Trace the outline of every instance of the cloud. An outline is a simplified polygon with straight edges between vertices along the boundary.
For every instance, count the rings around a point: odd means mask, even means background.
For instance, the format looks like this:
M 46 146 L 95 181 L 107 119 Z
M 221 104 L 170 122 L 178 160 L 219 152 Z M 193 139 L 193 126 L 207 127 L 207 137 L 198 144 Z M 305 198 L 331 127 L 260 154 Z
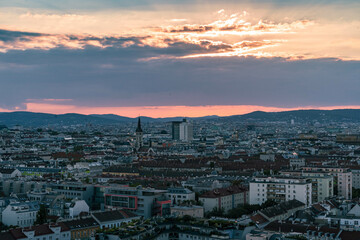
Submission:
M 313 106 L 358 105 L 360 61 L 341 61 L 334 59 L 299 60 L 288 61 L 283 58 L 228 57 L 222 58 L 217 56 L 196 58 L 161 58 L 151 61 L 137 61 L 141 58 L 157 56 L 184 56 L 184 49 L 190 48 L 188 54 L 195 52 L 203 53 L 207 51 L 197 45 L 188 45 L 184 43 L 166 48 L 133 46 L 125 48 L 120 47 L 73 49 L 58 48 L 46 50 L 9 51 L 5 54 L 0 54 L 0 63 L 15 63 L 25 66 L 29 65 L 34 67 L 23 70 L 1 69 L 1 84 L 6 87 L 0 88 L 0 108 L 13 109 L 31 102 L 26 99 L 73 99 L 66 102 L 47 102 L 31 101 L 35 103 L 66 105 L 100 108 L 111 107 L 158 106 L 169 105 L 183 106 L 216 105 L 252 105 L 286 107 Z
M 288 23 L 279 23 L 269 22 L 261 20 L 254 24 L 248 21 L 245 21 L 243 17 L 247 15 L 246 11 L 242 14 L 233 14 L 229 16 L 225 15 L 225 19 L 221 19 L 205 25 L 194 24 L 190 24 L 174 26 L 170 26 L 162 28 L 161 31 L 168 33 L 206 33 L 219 34 L 219 32 L 226 32 L 226 34 L 239 34 L 239 33 L 251 35 L 270 33 L 283 33 L 293 31 L 297 29 L 303 29 L 308 26 L 315 24 L 309 20 L 300 20 Z M 224 11 L 219 12 L 224 14 Z

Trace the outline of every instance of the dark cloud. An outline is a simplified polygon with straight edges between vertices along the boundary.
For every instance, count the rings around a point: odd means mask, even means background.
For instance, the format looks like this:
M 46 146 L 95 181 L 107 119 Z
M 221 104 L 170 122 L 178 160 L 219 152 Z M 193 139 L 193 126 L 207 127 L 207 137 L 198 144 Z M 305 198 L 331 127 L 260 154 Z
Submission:
M 27 37 L 34 37 L 45 36 L 46 34 L 30 32 L 14 31 L 0 29 L 0 41 L 7 42 L 17 41 L 20 40 L 27 40 Z
M 183 55 L 184 44 L 175 44 L 169 48 L 156 48 L 148 46 L 142 47 L 136 45 L 126 48 L 110 48 L 102 49 L 91 47 L 81 50 L 72 50 L 64 48 L 59 48 L 46 51 L 41 50 L 11 51 L 5 54 L 0 54 L 0 66 L 7 65 L 1 69 L 0 107 L 12 107 L 19 106 L 28 99 L 73 99 L 72 104 L 92 106 L 128 106 L 151 105 L 199 105 L 244 104 L 289 107 L 312 105 L 359 105 L 360 77 L 360 63 L 356 61 L 340 61 L 333 59 L 290 61 L 281 58 L 261 59 L 246 57 L 180 59 L 162 59 L 151 61 L 139 61 L 140 58 L 162 55 Z M 199 50 L 202 51 L 200 46 L 190 46 Z M 29 66 L 20 68 L 16 66 Z

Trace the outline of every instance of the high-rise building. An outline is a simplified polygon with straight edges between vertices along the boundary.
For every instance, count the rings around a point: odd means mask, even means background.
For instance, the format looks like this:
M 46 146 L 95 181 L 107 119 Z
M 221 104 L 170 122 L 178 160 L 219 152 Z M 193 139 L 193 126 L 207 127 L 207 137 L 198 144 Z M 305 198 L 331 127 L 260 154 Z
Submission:
M 173 121 L 172 124 L 172 136 L 173 140 L 177 140 L 187 142 L 191 141 L 193 138 L 193 125 L 185 119 L 182 120 L 184 121 Z

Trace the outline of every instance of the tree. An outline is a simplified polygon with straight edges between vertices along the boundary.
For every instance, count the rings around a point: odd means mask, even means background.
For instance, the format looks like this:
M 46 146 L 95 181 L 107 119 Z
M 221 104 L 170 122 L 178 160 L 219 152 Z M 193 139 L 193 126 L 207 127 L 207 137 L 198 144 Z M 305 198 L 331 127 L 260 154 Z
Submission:
M 35 224 L 43 224 L 47 222 L 47 212 L 46 208 L 44 204 L 41 204 L 40 207 L 39 211 L 37 213 Z
M 270 207 L 278 204 L 273 200 L 271 199 L 268 200 L 266 200 L 261 206 L 261 208 L 265 208 Z

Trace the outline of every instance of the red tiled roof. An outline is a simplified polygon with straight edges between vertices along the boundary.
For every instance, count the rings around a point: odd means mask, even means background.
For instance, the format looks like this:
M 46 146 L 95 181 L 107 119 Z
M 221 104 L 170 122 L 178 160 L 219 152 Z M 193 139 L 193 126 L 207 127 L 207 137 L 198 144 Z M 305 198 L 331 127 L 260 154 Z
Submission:
M 267 222 L 269 221 L 260 214 L 256 214 L 250 217 L 250 218 L 254 223 L 258 224 L 262 224 Z

